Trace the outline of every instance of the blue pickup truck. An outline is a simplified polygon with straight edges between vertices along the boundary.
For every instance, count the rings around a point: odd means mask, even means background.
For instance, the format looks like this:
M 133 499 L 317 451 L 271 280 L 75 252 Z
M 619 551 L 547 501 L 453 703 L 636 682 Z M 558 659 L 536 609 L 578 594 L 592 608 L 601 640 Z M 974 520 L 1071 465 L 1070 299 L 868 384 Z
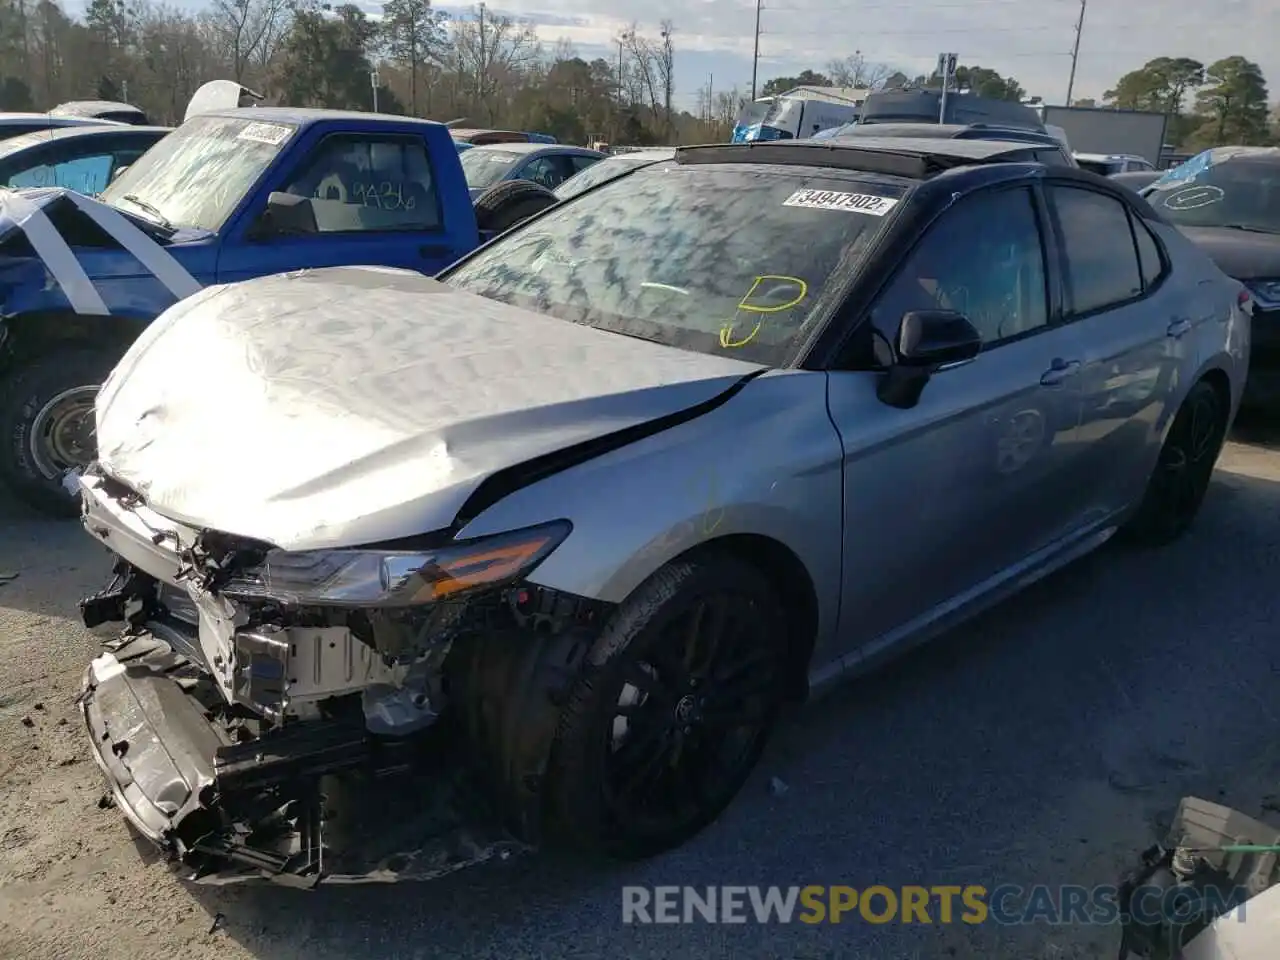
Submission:
M 93 400 L 99 386 L 143 328 L 174 302 L 205 286 L 305 268 L 360 264 L 405 268 L 432 275 L 488 238 L 556 202 L 553 194 L 532 183 L 504 183 L 472 200 L 450 132 L 443 124 L 410 118 L 312 109 L 233 107 L 194 115 L 121 172 L 96 200 L 63 190 L 0 191 L 0 479 L 22 499 L 46 513 L 68 515 L 77 508 L 61 481 L 93 456 Z M 174 376 L 200 376 L 199 357 Z

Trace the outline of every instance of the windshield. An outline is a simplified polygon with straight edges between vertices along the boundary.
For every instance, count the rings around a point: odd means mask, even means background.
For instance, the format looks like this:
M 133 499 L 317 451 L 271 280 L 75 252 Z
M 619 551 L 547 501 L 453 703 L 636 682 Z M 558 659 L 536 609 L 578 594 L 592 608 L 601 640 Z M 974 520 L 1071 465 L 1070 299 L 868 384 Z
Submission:
M 1259 232 L 1280 234 L 1280 150 L 1268 157 L 1230 156 L 1221 159 L 1203 154 L 1170 171 L 1150 186 L 1146 198 L 1149 203 L 1168 220 L 1180 227 L 1228 227 Z
M 297 128 L 291 125 L 215 116 L 195 117 L 164 138 L 120 175 L 102 194 L 100 199 L 129 211 L 152 219 L 162 219 L 172 226 L 198 228 L 213 231 L 220 229 L 244 197 L 277 157 Z
M 581 195 L 505 235 L 440 278 L 453 285 L 480 295 L 573 322 L 689 350 L 735 356 L 748 361 L 776 365 L 787 362 L 809 333 L 832 274 L 841 263 L 859 258 L 903 193 L 901 188 L 796 168 L 761 169 L 663 162 Z
M 559 200 L 566 200 L 600 184 L 642 167 L 647 164 L 659 162 L 670 157 L 662 154 L 652 157 L 646 156 L 642 153 L 635 153 L 620 157 L 612 157 L 601 160 L 568 179 L 553 191 Z
M 501 181 L 505 176 L 525 154 L 506 150 L 475 147 L 460 154 L 460 160 L 468 187 L 479 188 L 488 187 Z
M 763 102 L 753 101 L 743 105 L 737 121 L 737 126 L 750 126 L 763 122 L 770 111 L 775 106 L 771 100 Z

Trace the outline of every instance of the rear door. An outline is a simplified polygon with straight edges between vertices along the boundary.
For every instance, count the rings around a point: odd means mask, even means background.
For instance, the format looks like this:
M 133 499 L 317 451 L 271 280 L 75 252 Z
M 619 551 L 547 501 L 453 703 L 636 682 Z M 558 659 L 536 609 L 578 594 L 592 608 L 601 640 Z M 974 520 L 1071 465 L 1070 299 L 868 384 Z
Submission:
M 849 639 L 861 643 L 892 635 L 939 608 L 982 591 L 1072 530 L 1080 510 L 1072 480 L 1079 399 L 1076 330 L 1055 322 L 1056 287 L 1046 211 L 1031 188 L 1020 186 L 983 191 L 959 201 L 929 229 L 872 308 L 870 322 L 879 357 L 865 362 L 883 364 L 906 311 L 950 308 L 966 314 L 983 335 L 983 352 L 972 362 L 939 371 L 928 383 L 917 406 L 903 411 L 879 402 L 874 391 L 879 374 L 864 372 L 830 373 L 830 411 L 844 443 L 845 520 L 844 613 Z
M 1183 302 L 1171 282 L 1167 253 L 1127 204 L 1107 193 L 1078 184 L 1054 183 L 1048 189 L 1062 261 L 1066 318 L 1079 334 L 1082 352 L 1080 445 L 1088 467 L 1081 474 L 1089 515 L 1099 520 L 1130 504 L 1145 483 L 1166 414 L 1170 412 L 1179 367 L 1188 362 L 1189 334 L 1194 325 L 1193 305 Z
M 270 273 L 342 265 L 377 265 L 407 268 L 433 274 L 461 254 L 449 240 L 426 141 L 420 136 L 372 132 L 330 134 L 320 138 L 276 184 L 274 190 L 311 198 L 316 213 L 316 234 L 275 236 L 255 229 L 262 211 L 253 211 L 252 222 L 225 245 L 219 259 L 219 282 L 231 282 Z

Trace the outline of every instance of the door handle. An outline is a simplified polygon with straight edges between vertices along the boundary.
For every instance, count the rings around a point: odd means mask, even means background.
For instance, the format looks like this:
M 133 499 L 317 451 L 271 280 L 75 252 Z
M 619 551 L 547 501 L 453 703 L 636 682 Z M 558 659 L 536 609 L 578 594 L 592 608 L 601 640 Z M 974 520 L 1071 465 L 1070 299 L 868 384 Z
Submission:
M 1167 329 L 1167 335 L 1172 338 L 1180 338 L 1192 330 L 1192 322 L 1188 319 L 1182 318 L 1172 322 Z
M 1047 386 L 1059 385 L 1077 372 L 1081 365 L 1080 361 L 1067 361 L 1060 359 L 1055 359 L 1050 369 L 1044 373 L 1040 379 L 1041 384 Z
M 433 244 L 419 246 L 418 252 L 421 257 L 430 259 L 435 258 L 449 257 L 452 251 L 448 245 Z

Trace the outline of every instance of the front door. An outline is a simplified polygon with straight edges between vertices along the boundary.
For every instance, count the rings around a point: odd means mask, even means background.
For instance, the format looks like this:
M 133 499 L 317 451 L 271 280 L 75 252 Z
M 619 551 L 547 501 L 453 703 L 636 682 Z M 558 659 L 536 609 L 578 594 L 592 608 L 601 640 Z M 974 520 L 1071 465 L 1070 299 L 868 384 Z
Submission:
M 284 236 L 258 233 L 251 224 L 245 236 L 225 245 L 218 266 L 220 283 L 299 269 L 347 265 L 374 265 L 398 267 L 434 274 L 458 256 L 444 229 L 443 218 L 425 141 L 415 136 L 362 133 L 330 135 L 319 141 L 277 189 L 285 193 L 312 198 L 316 222 L 316 233 Z
M 911 310 L 948 309 L 964 312 L 983 335 L 983 350 L 974 361 L 937 372 L 911 410 L 881 404 L 875 394 L 877 372 L 830 373 L 830 410 L 844 446 L 845 526 L 842 638 L 853 647 L 886 638 L 979 591 L 1070 531 L 1080 510 L 1071 481 L 1078 413 L 1078 344 L 1075 330 L 1051 322 L 1049 278 L 1042 227 L 1047 217 L 1030 190 L 1020 187 L 979 192 L 962 200 L 933 225 L 873 307 L 870 320 L 880 362 L 885 362 L 903 315 Z

